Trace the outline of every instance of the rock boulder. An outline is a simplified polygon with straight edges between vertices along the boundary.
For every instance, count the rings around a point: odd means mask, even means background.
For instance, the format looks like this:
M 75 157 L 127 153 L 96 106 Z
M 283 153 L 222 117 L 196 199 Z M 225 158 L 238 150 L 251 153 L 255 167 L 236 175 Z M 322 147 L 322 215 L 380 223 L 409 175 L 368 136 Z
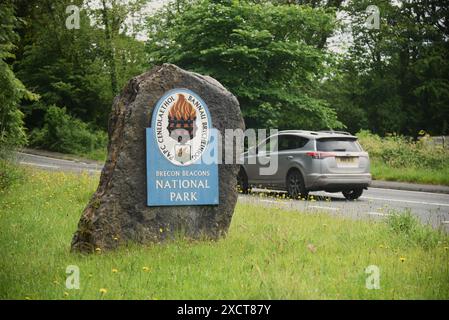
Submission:
M 237 99 L 213 78 L 186 71 L 174 65 L 164 64 L 132 79 L 114 102 L 109 125 L 109 140 L 107 161 L 101 174 L 99 185 L 83 213 L 72 241 L 72 251 L 91 252 L 97 249 L 114 249 L 122 243 L 130 241 L 141 243 L 159 242 L 181 233 L 188 238 L 199 239 L 217 239 L 227 234 L 237 199 L 236 178 L 239 168 L 237 164 L 219 164 L 219 205 L 207 206 L 147 207 L 146 202 L 146 158 L 145 129 L 150 126 L 153 108 L 158 100 L 168 91 L 175 88 L 187 88 L 198 94 L 208 105 L 212 120 L 213 127 L 218 129 L 224 138 L 224 129 L 244 129 L 244 124 Z M 225 154 L 222 152 L 223 163 Z

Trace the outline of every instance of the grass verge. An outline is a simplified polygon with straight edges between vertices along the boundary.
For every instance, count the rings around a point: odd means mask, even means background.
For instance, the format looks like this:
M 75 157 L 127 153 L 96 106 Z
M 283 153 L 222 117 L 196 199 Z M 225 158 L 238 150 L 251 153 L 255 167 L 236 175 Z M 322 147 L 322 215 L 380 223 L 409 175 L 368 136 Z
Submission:
M 75 156 L 79 156 L 83 158 L 84 158 L 101 162 L 105 162 L 107 157 L 107 149 L 106 147 L 104 148 L 100 148 L 92 150 L 88 152 L 82 152 L 75 154 Z
M 310 299 L 449 299 L 449 254 L 447 237 L 429 230 L 431 236 L 417 237 L 418 241 L 409 241 L 420 227 L 403 217 L 387 223 L 344 219 L 324 214 L 311 214 L 238 204 L 227 239 L 216 242 L 195 242 L 180 240 L 146 246 L 130 245 L 113 252 L 85 256 L 69 253 L 69 245 L 83 208 L 96 187 L 99 177 L 27 170 L 25 181 L 0 192 L 0 246 L 2 253 L 0 264 L 0 299 Z M 66 267 L 74 264 L 80 268 L 80 290 L 69 290 L 65 288 Z M 380 267 L 380 290 L 368 290 L 365 285 L 368 275 L 364 272 L 370 264 Z
M 415 183 L 439 185 L 444 185 L 449 186 L 449 167 L 433 169 L 431 168 L 421 168 L 409 167 L 397 168 L 389 166 L 375 159 L 371 159 L 371 171 L 373 178 L 377 180 L 394 181 Z
M 409 137 L 392 134 L 382 138 L 365 130 L 361 130 L 357 135 L 361 144 L 365 150 L 369 152 L 371 163 L 371 169 L 374 179 L 429 184 L 449 185 L 449 150 L 433 144 L 431 137 L 427 135 L 421 136 L 418 141 L 414 141 Z

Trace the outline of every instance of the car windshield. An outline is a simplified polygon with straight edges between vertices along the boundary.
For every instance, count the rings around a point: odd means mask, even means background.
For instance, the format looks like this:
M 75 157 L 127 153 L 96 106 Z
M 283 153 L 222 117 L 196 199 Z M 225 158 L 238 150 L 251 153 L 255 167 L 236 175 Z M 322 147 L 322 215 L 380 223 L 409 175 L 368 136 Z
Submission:
M 353 152 L 357 152 L 361 151 L 360 147 L 354 138 L 323 138 L 316 140 L 317 144 L 317 151 L 323 151 L 327 152 L 330 151 Z

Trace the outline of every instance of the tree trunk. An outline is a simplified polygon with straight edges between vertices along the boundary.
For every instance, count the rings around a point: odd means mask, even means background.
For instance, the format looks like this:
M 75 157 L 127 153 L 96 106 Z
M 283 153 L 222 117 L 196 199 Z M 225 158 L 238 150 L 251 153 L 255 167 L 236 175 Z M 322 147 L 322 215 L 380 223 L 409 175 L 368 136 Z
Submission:
M 102 11 L 102 15 L 103 23 L 105 27 L 105 37 L 107 48 L 106 50 L 107 54 L 107 63 L 109 67 L 109 70 L 111 82 L 111 89 L 114 96 L 118 93 L 117 73 L 116 69 L 115 56 L 112 36 L 111 27 L 110 28 L 108 9 L 106 4 L 106 0 L 102 0 L 102 4 L 103 6 Z

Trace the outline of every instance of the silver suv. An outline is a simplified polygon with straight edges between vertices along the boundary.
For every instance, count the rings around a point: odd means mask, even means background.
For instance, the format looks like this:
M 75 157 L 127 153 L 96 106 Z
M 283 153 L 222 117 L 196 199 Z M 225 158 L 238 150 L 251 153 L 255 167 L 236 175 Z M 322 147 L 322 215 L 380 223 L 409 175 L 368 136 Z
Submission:
M 314 131 L 288 130 L 269 137 L 258 145 L 255 150 L 244 152 L 242 156 L 244 161 L 238 176 L 238 183 L 243 193 L 248 193 L 252 186 L 286 190 L 292 198 L 307 198 L 309 191 L 323 190 L 329 192 L 342 192 L 346 199 L 353 200 L 358 199 L 371 183 L 370 164 L 368 153 L 364 151 L 358 142 L 356 137 L 346 132 L 334 131 Z M 262 175 L 260 168 L 269 166 L 269 160 L 278 156 L 278 164 L 277 171 L 271 175 Z M 277 145 L 277 152 L 269 152 L 276 149 L 269 145 L 276 141 Z

